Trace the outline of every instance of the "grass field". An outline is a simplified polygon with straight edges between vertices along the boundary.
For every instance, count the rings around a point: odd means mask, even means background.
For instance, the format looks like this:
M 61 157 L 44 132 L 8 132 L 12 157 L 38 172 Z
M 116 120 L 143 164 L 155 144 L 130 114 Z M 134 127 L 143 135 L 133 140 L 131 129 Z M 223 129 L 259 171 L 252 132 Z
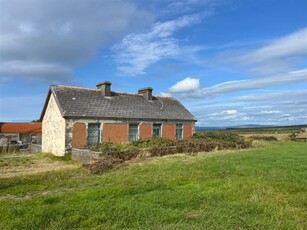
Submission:
M 263 127 L 241 128 L 229 128 L 221 130 L 217 130 L 197 131 L 197 133 L 208 133 L 208 132 L 228 134 L 237 134 L 244 137 L 248 139 L 249 138 L 255 136 L 270 136 L 274 137 L 278 140 L 289 140 L 294 138 L 290 136 L 296 133 L 299 136 L 294 136 L 302 140 L 303 138 L 306 142 L 307 136 L 307 132 L 302 132 L 302 129 L 307 127 L 307 125 L 299 125 L 295 126 L 289 126 Z
M 0 168 L 4 173 L 9 168 L 34 167 L 40 165 L 40 161 L 45 162 L 49 170 L 28 172 L 27 174 L 6 173 L 4 177 L 0 177 L 0 229 L 133 229 L 307 229 L 307 144 L 302 142 L 278 142 L 265 143 L 260 142 L 260 146 L 249 150 L 217 152 L 207 154 L 187 155 L 176 155 L 133 162 L 123 167 L 111 170 L 101 175 L 92 175 L 75 163 L 67 161 L 60 161 L 46 155 L 33 155 L 22 158 L 11 158 L 5 155 L 0 156 Z M 60 164 L 64 167 L 53 168 L 53 163 Z
M 280 134 L 290 134 L 294 132 L 298 132 L 303 128 L 307 126 L 307 125 L 300 125 L 296 126 L 287 126 L 265 127 L 261 127 L 243 128 L 231 128 L 223 130 L 223 131 L 230 132 L 234 132 L 240 134 L 275 134 L 273 133 Z

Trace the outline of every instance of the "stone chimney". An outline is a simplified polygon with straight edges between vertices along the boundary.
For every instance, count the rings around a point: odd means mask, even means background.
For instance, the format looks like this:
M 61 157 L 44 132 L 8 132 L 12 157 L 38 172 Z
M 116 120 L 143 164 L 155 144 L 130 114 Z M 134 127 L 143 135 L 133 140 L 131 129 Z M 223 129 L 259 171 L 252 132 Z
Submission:
M 151 101 L 152 101 L 152 93 L 153 89 L 150 87 L 144 87 L 146 88 L 142 88 L 138 90 L 138 93 L 143 95 L 146 100 Z
M 101 82 L 96 85 L 97 89 L 99 89 L 101 92 L 102 96 L 109 97 L 111 96 L 111 84 L 113 84 L 109 81 L 103 81 Z

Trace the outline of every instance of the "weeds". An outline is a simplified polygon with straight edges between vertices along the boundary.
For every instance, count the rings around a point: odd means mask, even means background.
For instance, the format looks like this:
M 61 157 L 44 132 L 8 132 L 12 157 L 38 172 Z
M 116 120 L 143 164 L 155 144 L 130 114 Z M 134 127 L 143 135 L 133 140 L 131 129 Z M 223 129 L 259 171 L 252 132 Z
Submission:
M 256 135 L 255 135 L 251 137 L 252 140 L 256 140 L 271 141 L 277 141 L 277 138 L 273 136 L 266 136 L 260 135 L 262 136 Z
M 110 156 L 105 156 L 105 157 L 98 159 L 95 160 L 95 161 L 87 163 L 83 163 L 82 166 L 88 169 L 91 173 L 96 174 L 107 171 L 107 170 L 111 169 L 120 164 L 124 162 L 124 161 L 125 160 Z
M 235 149 L 242 149 L 251 147 L 251 142 L 244 141 L 244 138 L 235 134 L 223 133 L 207 133 L 205 134 L 199 134 L 190 139 L 185 139 L 179 140 L 159 138 L 158 137 L 143 139 L 126 144 L 120 144 L 104 143 L 89 147 L 92 150 L 100 153 L 101 158 L 83 166 L 89 169 L 92 173 L 97 173 L 105 171 L 115 166 L 128 160 L 138 157 L 145 147 L 151 157 L 169 155 L 177 153 L 189 153 L 208 152 L 216 150 Z M 114 166 L 110 165 L 114 163 Z M 97 168 L 101 167 L 101 169 Z

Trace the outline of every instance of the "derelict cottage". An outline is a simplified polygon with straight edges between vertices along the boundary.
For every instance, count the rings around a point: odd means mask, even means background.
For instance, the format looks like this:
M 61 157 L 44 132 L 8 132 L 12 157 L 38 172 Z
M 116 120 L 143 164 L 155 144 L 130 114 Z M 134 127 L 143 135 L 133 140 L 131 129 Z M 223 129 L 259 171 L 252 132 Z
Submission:
M 196 120 L 192 114 L 177 100 L 171 97 L 153 96 L 152 93 L 153 89 L 149 87 L 140 89 L 136 94 L 116 92 L 111 91 L 111 84 L 108 80 L 98 84 L 96 89 L 57 85 L 51 85 L 41 114 L 42 128 L 42 152 L 50 152 L 59 156 L 64 155 L 67 150 L 76 147 L 82 147 L 103 142 L 123 143 L 143 138 L 147 138 L 155 136 L 166 138 L 187 138 L 193 135 Z

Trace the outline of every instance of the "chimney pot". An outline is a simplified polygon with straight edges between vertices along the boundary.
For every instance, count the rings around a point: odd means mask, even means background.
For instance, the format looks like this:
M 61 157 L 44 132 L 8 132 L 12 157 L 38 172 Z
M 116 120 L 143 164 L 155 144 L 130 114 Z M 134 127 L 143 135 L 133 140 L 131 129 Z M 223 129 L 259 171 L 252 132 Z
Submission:
M 145 87 L 140 89 L 139 88 L 138 93 L 143 95 L 146 100 L 151 101 L 152 101 L 152 93 L 153 89 L 150 87 Z
M 110 97 L 111 95 L 111 84 L 113 84 L 109 81 L 103 81 L 101 82 L 96 85 L 97 89 L 99 89 L 101 92 L 103 96 Z

